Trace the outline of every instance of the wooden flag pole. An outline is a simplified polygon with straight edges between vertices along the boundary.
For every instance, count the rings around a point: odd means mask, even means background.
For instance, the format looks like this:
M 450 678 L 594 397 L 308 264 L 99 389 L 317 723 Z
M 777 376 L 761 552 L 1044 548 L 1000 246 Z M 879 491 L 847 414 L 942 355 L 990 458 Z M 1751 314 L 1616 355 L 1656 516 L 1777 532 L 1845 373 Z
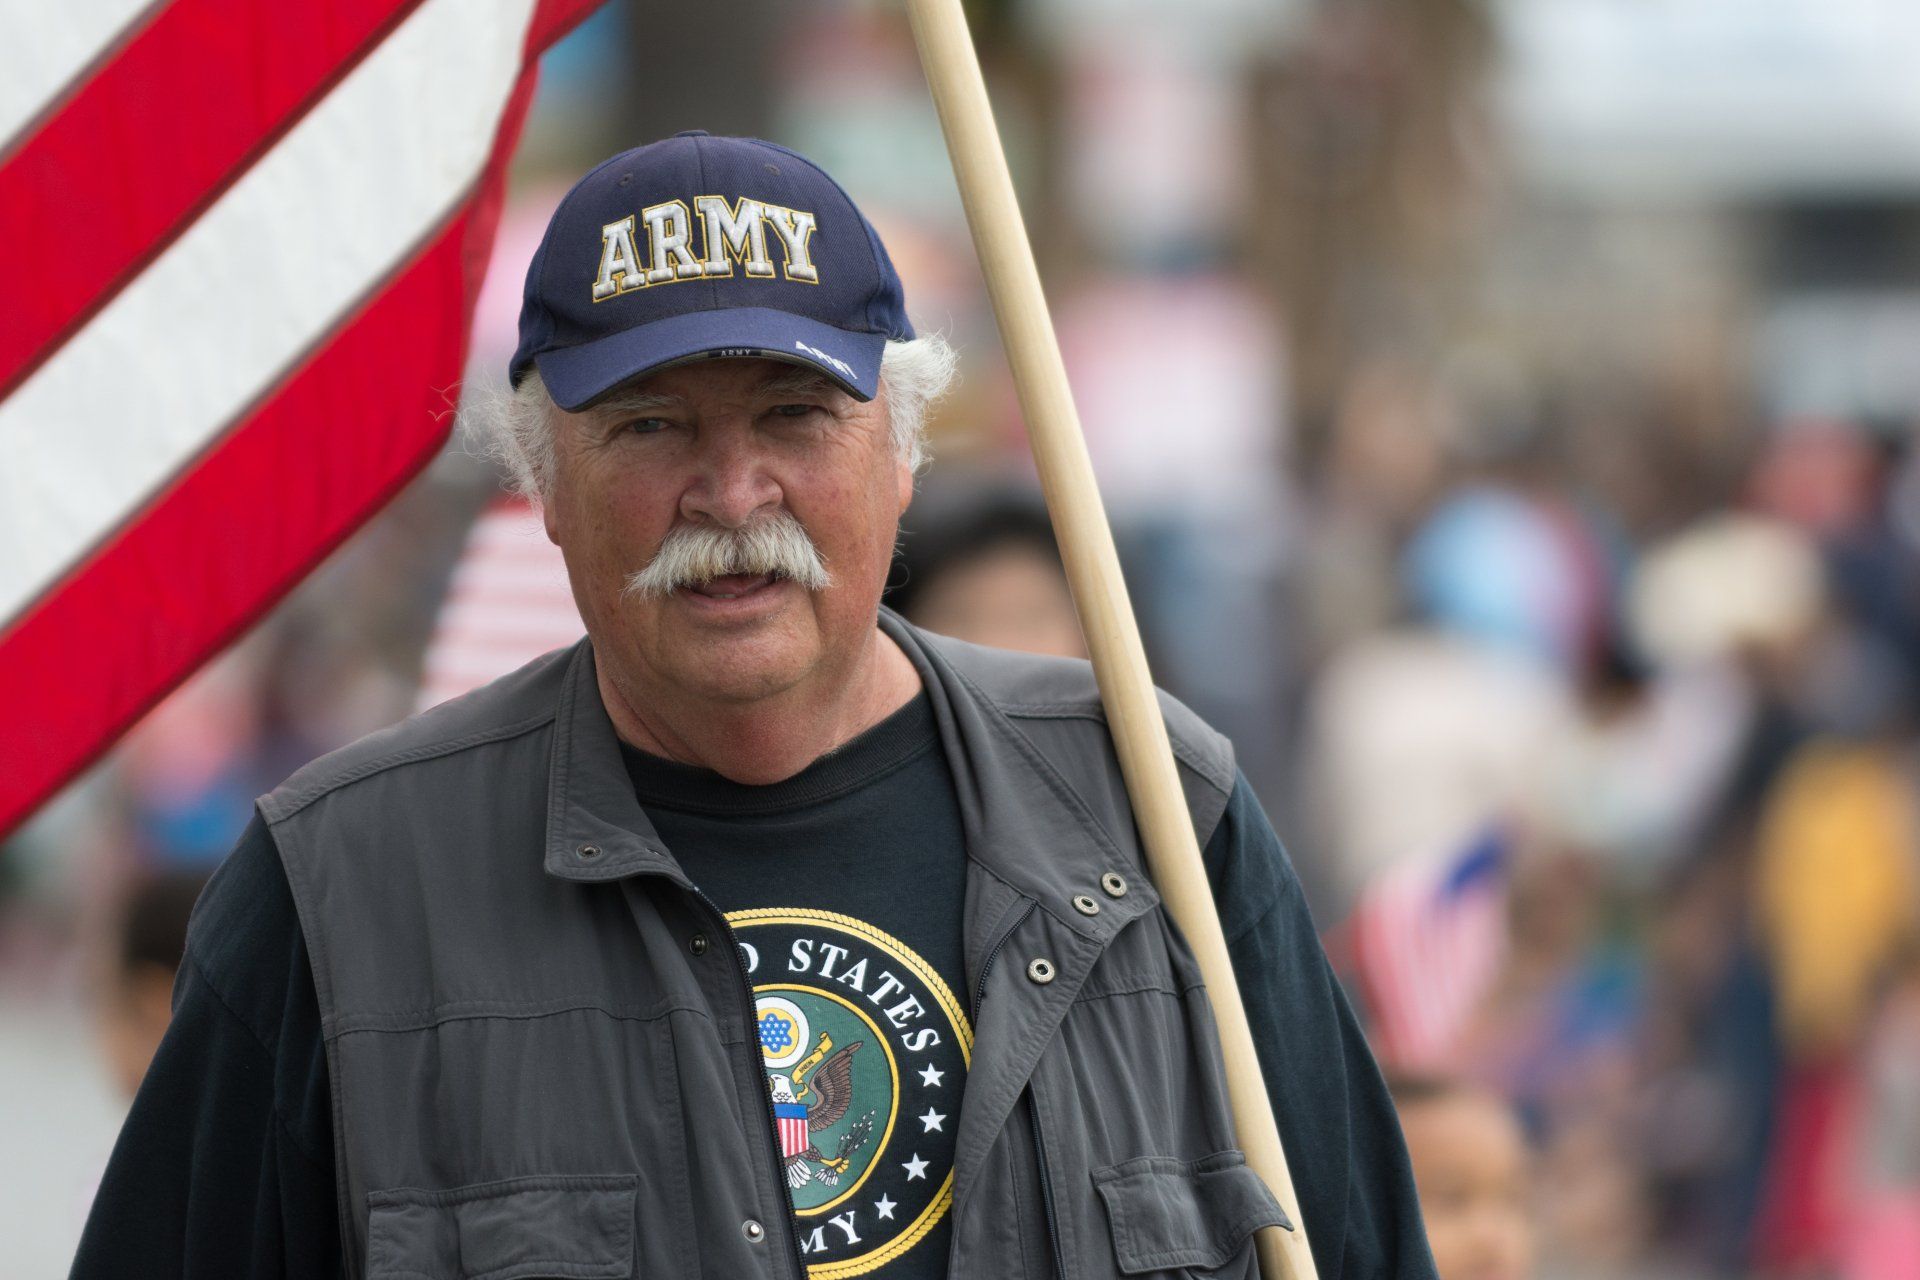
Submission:
M 1250 1165 L 1274 1192 L 1297 1229 L 1264 1228 L 1256 1241 L 1265 1280 L 1317 1280 L 1305 1229 L 1199 850 L 1050 317 L 960 0 L 908 0 L 915 38 L 940 120 L 1025 417 L 1039 474 L 1155 885 L 1198 960 L 1209 991 L 1221 1039 L 1238 1139 Z

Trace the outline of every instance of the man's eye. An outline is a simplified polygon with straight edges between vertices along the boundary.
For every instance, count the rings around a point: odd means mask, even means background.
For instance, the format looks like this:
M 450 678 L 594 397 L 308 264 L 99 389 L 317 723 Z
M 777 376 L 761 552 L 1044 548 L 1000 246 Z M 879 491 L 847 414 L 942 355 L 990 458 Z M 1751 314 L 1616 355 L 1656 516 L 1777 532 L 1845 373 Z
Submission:
M 667 419 L 655 417 L 643 417 L 631 420 L 623 425 L 623 431 L 635 434 L 652 434 L 665 429 L 671 425 Z
M 806 403 L 791 403 L 787 404 L 776 405 L 771 412 L 776 416 L 788 418 L 802 418 L 822 411 L 820 406 Z

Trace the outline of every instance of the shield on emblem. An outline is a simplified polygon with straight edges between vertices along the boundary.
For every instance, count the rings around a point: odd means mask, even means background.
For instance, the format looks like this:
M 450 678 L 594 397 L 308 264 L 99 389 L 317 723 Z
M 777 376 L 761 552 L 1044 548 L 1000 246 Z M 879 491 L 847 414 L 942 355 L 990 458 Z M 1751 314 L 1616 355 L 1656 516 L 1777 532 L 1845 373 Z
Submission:
M 776 1101 L 773 1105 L 783 1158 L 791 1158 L 807 1150 L 810 1145 L 809 1127 L 807 1115 L 809 1108 L 804 1104 Z

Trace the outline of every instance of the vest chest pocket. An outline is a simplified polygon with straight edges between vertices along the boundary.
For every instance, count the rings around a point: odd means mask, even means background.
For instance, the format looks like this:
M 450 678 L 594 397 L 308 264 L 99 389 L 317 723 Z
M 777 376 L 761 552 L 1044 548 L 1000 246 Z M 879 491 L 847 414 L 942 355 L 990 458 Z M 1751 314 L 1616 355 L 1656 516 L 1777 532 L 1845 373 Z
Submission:
M 632 1175 L 549 1175 L 513 1179 L 439 1191 L 400 1189 L 369 1192 L 368 1280 L 620 1280 L 633 1275 L 636 1178 Z
M 1154 1157 L 1141 1158 L 1093 1171 L 1095 1187 L 1107 1211 L 1119 1272 L 1128 1276 L 1256 1276 L 1256 1264 L 1251 1243 L 1252 1232 L 1266 1226 L 1292 1227 L 1280 1205 L 1239 1151 L 1226 1151 L 1191 1161 Z

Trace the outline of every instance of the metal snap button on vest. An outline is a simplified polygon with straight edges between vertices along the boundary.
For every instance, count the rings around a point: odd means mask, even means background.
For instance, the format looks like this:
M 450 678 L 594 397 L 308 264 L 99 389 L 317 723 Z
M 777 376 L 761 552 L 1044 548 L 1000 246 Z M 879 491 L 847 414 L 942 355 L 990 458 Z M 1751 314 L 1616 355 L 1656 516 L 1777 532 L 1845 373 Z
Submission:
M 765 1238 L 765 1230 L 761 1223 L 753 1219 L 747 1219 L 743 1223 L 741 1228 L 744 1236 L 749 1242 L 758 1243 Z
M 1086 916 L 1093 916 L 1098 914 L 1101 908 L 1097 902 L 1089 896 L 1084 894 L 1075 896 L 1072 900 L 1072 904 L 1077 911 Z
M 584 859 L 590 859 L 599 856 L 601 852 L 600 846 L 591 844 L 586 844 L 579 847 L 578 852 L 579 856 Z
M 1120 874 L 1110 871 L 1101 876 L 1101 886 L 1104 892 L 1115 899 L 1124 896 L 1128 891 L 1128 885 L 1126 881 Z
M 690 952 L 698 957 L 707 953 L 709 946 L 709 940 L 705 934 L 694 934 L 689 941 Z
M 1030 962 L 1027 968 L 1027 975 L 1034 983 L 1042 985 L 1049 983 L 1054 979 L 1056 972 L 1054 964 L 1046 958 L 1036 958 Z

